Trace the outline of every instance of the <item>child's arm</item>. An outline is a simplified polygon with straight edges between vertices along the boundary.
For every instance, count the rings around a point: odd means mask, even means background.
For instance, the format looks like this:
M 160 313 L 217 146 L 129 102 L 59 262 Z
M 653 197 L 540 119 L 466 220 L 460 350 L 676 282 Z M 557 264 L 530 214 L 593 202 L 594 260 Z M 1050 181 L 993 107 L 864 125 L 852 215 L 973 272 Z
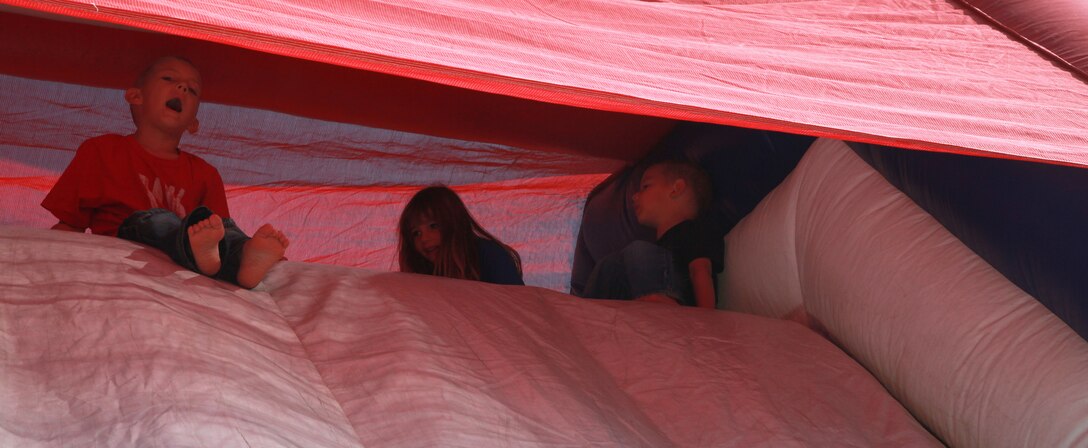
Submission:
M 712 275 L 712 265 L 710 259 L 703 257 L 691 261 L 688 267 L 696 302 L 696 307 L 714 309 L 716 300 Z
M 92 204 L 86 204 L 85 200 L 102 196 L 101 176 L 106 172 L 102 159 L 102 144 L 103 138 L 99 137 L 85 141 L 77 150 L 75 156 L 58 179 L 56 183 L 40 204 L 60 221 L 50 228 L 59 230 L 82 231 L 90 226 Z

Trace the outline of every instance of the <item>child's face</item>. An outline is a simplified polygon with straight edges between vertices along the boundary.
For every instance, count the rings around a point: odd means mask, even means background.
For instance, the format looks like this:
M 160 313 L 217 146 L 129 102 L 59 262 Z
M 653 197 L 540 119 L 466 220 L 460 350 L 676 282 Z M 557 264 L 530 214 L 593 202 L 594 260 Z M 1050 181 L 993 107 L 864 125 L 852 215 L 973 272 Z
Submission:
M 425 216 L 413 223 L 411 230 L 411 234 L 413 246 L 416 251 L 430 262 L 434 263 L 437 257 L 438 250 L 441 245 L 442 237 L 440 229 L 437 222 Z
M 189 64 L 181 60 L 168 58 L 158 62 L 147 75 L 143 86 L 130 89 L 126 94 L 126 98 L 134 107 L 135 113 L 139 115 L 137 122 L 142 126 L 150 126 L 179 135 L 185 131 L 195 132 L 197 123 L 196 116 L 199 107 L 202 88 L 200 73 Z
M 668 203 L 671 190 L 671 186 L 658 166 L 652 166 L 643 173 L 639 189 L 632 197 L 638 222 L 643 225 L 655 227 L 662 210 Z

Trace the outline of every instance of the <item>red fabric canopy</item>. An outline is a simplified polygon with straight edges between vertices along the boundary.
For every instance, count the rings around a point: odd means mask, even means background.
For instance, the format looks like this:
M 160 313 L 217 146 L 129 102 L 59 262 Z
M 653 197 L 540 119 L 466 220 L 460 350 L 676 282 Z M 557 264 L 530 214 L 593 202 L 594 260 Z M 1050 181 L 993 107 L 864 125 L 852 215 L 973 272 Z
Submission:
M 395 222 L 408 197 L 420 186 L 442 181 L 459 191 L 480 223 L 522 253 L 528 284 L 564 290 L 569 280 L 573 244 L 586 193 L 621 163 L 642 158 L 681 119 L 843 138 L 911 148 L 1088 166 L 1088 85 L 1070 71 L 951 2 L 926 0 L 733 1 L 726 5 L 591 0 L 547 3 L 497 0 L 367 1 L 266 1 L 0 0 L 0 204 L 6 212 L 0 224 L 47 226 L 56 221 L 38 205 L 82 140 L 99 134 L 131 132 L 131 121 L 120 92 L 150 60 L 165 54 L 185 55 L 196 63 L 205 78 L 200 134 L 183 138 L 182 148 L 202 156 L 222 172 L 233 214 L 247 231 L 269 221 L 284 229 L 293 239 L 288 258 L 392 270 L 395 265 Z
M 960 0 L 968 7 L 989 19 L 1015 36 L 1068 65 L 1088 78 L 1088 2 L 1081 0 L 1049 0 L 1043 4 L 1035 0 Z
M 822 135 L 914 148 L 1088 165 L 1088 139 L 1082 125 L 1088 121 L 1088 86 L 1071 73 L 950 2 L 893 0 L 800 2 L 759 0 L 707 5 L 605 0 L 555 3 L 513 2 L 503 0 L 353 1 L 309 1 L 296 4 L 250 0 L 212 1 L 49 1 L 5 0 L 5 4 L 43 13 L 155 31 L 306 60 L 568 106 L 659 117 L 711 122 Z M 367 122 L 345 110 L 322 109 L 322 96 L 353 90 L 352 77 L 327 67 L 308 81 L 288 88 L 314 93 L 312 99 L 289 104 L 268 103 L 278 110 L 305 115 L 317 111 L 329 120 Z M 505 116 L 476 131 L 482 141 L 513 141 L 519 137 L 487 138 L 504 132 Z M 202 67 L 208 72 L 238 70 L 237 61 L 209 58 L 216 67 Z M 244 79 L 232 81 L 229 91 L 248 92 Z M 627 158 L 612 150 L 597 154 Z

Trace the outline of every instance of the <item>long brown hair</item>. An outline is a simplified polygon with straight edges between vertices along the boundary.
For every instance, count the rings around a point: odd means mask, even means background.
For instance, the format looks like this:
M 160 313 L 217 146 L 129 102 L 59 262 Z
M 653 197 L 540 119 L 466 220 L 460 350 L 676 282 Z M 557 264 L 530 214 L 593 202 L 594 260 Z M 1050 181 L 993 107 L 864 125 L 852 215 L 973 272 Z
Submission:
M 400 271 L 428 274 L 447 277 L 472 280 L 480 280 L 480 266 L 478 243 L 480 239 L 493 241 L 508 252 L 514 260 L 519 276 L 521 272 L 521 260 L 518 253 L 482 228 L 473 218 L 458 195 L 448 187 L 437 185 L 422 189 L 413 196 L 406 206 L 400 217 L 398 227 L 398 254 Z M 421 254 L 416 251 L 412 239 L 413 225 L 420 223 L 425 218 L 432 220 L 438 225 L 442 240 L 438 250 L 435 263 L 430 262 Z

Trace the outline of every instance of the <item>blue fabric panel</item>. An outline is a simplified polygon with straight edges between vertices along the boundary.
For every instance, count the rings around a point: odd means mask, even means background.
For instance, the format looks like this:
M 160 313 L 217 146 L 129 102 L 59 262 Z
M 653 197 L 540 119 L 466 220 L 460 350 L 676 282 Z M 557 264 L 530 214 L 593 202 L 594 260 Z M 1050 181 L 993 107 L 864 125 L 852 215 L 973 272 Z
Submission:
M 910 197 L 964 243 L 1019 287 L 1036 298 L 1083 337 L 1088 339 L 1088 170 L 1047 164 L 914 151 L 864 144 L 850 143 L 851 147 L 894 185 Z
M 815 138 L 789 134 L 699 123 L 681 123 L 642 161 L 615 174 L 593 190 L 587 199 L 575 251 L 571 281 L 571 292 L 579 293 L 597 261 L 636 240 L 654 241 L 654 231 L 637 224 L 630 196 L 636 191 L 644 169 L 659 160 L 674 159 L 692 160 L 702 166 L 710 175 L 714 188 L 714 205 L 707 215 L 723 236 L 791 172 Z

